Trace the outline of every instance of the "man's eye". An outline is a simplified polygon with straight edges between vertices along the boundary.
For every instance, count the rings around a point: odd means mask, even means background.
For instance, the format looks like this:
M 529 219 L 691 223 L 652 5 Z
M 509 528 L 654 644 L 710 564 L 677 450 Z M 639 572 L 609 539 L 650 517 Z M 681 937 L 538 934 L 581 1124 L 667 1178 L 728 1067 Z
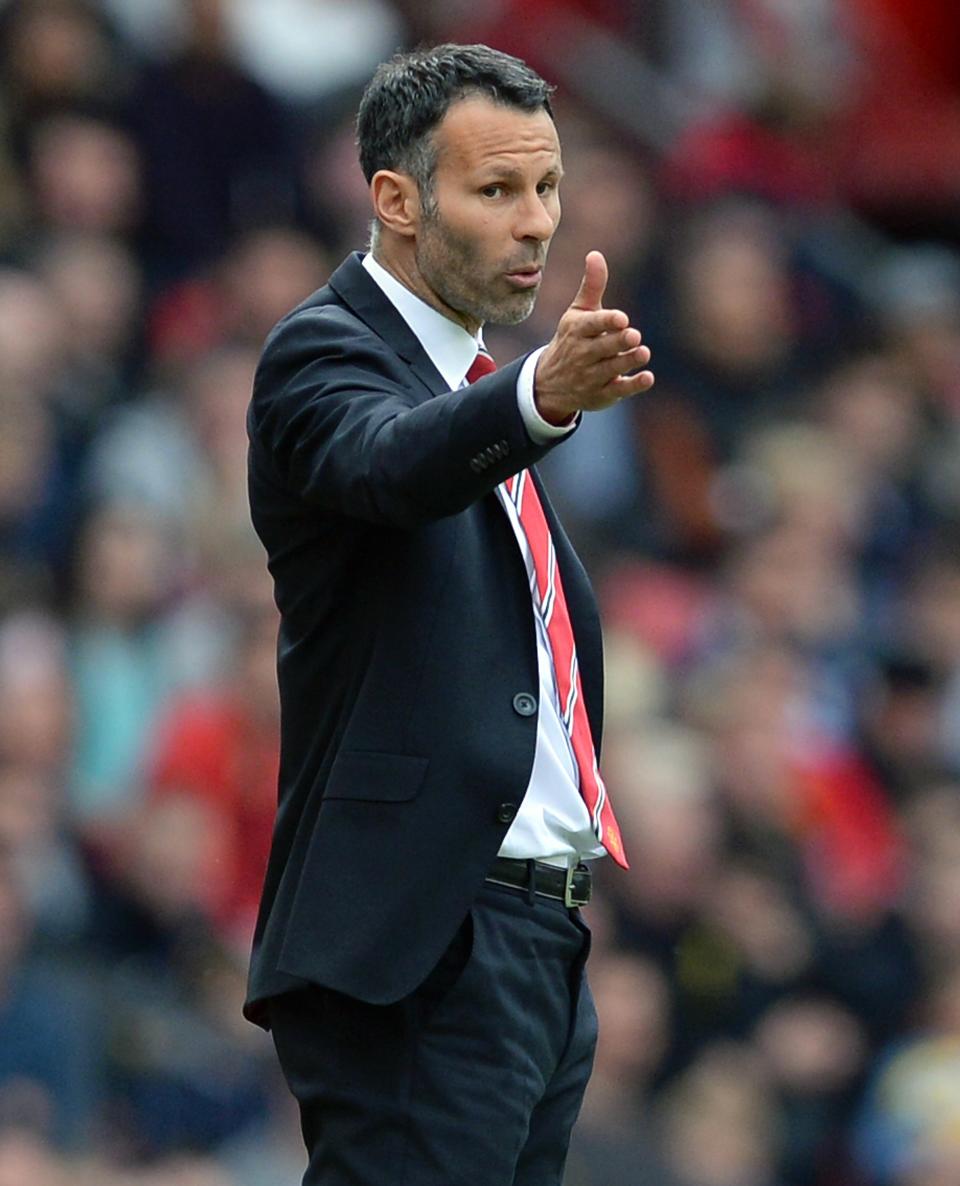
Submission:
M 556 182 L 550 181 L 544 181 L 538 184 L 537 190 L 539 194 L 546 194 L 556 189 Z
M 503 193 L 503 186 L 499 185 L 489 185 L 482 188 L 481 192 L 484 197 L 497 198 Z

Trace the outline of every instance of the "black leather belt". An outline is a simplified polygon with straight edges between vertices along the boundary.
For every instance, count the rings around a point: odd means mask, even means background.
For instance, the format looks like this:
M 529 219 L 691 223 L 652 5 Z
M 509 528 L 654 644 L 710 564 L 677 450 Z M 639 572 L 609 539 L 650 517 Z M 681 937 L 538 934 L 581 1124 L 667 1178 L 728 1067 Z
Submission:
M 542 897 L 561 901 L 568 907 L 584 906 L 590 901 L 592 876 L 588 867 L 581 863 L 573 867 L 566 869 L 536 861 L 498 857 L 486 879 L 490 883 L 521 889 Z

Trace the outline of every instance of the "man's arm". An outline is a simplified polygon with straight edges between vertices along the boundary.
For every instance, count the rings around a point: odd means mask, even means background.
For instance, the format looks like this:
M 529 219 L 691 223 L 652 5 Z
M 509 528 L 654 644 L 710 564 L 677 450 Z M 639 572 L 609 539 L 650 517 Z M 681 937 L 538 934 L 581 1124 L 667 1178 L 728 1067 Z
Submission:
M 324 306 L 300 311 L 282 324 L 269 340 L 257 374 L 249 419 L 252 446 L 264 450 L 289 490 L 312 505 L 370 521 L 410 526 L 460 512 L 507 478 L 539 460 L 566 434 L 554 439 L 531 439 L 517 398 L 523 358 L 449 397 L 415 402 L 406 365 L 385 344 L 340 307 Z M 653 374 L 643 369 L 651 355 L 624 312 L 601 308 L 608 270 L 600 252 L 590 252 L 579 291 L 534 366 L 533 395 L 537 412 L 550 424 L 566 425 L 582 410 L 599 410 L 653 386 Z
M 527 433 L 517 401 L 517 381 L 523 358 L 451 396 L 415 401 L 406 364 L 341 308 L 327 306 L 300 312 L 281 325 L 268 342 L 257 375 L 249 419 L 253 447 L 264 451 L 289 490 L 313 506 L 370 521 L 407 527 L 462 511 L 502 481 L 545 455 L 551 444 L 535 444 Z

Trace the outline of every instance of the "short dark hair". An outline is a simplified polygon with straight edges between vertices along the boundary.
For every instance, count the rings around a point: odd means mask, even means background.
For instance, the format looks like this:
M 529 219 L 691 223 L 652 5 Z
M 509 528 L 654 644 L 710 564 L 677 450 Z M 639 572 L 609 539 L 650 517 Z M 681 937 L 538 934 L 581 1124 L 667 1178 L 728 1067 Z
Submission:
M 437 154 L 430 133 L 441 123 L 453 101 L 475 94 L 488 96 L 496 102 L 528 112 L 544 110 L 553 118 L 549 97 L 554 89 L 522 60 L 483 45 L 444 45 L 400 54 L 379 66 L 363 95 L 357 116 L 357 139 L 362 169 L 368 183 L 379 169 L 389 169 L 410 174 L 417 181 L 423 202 L 429 202 Z

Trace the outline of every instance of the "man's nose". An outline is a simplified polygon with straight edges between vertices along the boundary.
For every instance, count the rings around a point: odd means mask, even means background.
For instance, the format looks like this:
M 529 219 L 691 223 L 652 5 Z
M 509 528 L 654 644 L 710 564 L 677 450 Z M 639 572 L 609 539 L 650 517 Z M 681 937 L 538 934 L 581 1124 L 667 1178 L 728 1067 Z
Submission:
M 556 230 L 556 218 L 539 194 L 533 194 L 522 203 L 514 233 L 516 239 L 521 240 L 531 238 L 541 242 L 549 240 Z

